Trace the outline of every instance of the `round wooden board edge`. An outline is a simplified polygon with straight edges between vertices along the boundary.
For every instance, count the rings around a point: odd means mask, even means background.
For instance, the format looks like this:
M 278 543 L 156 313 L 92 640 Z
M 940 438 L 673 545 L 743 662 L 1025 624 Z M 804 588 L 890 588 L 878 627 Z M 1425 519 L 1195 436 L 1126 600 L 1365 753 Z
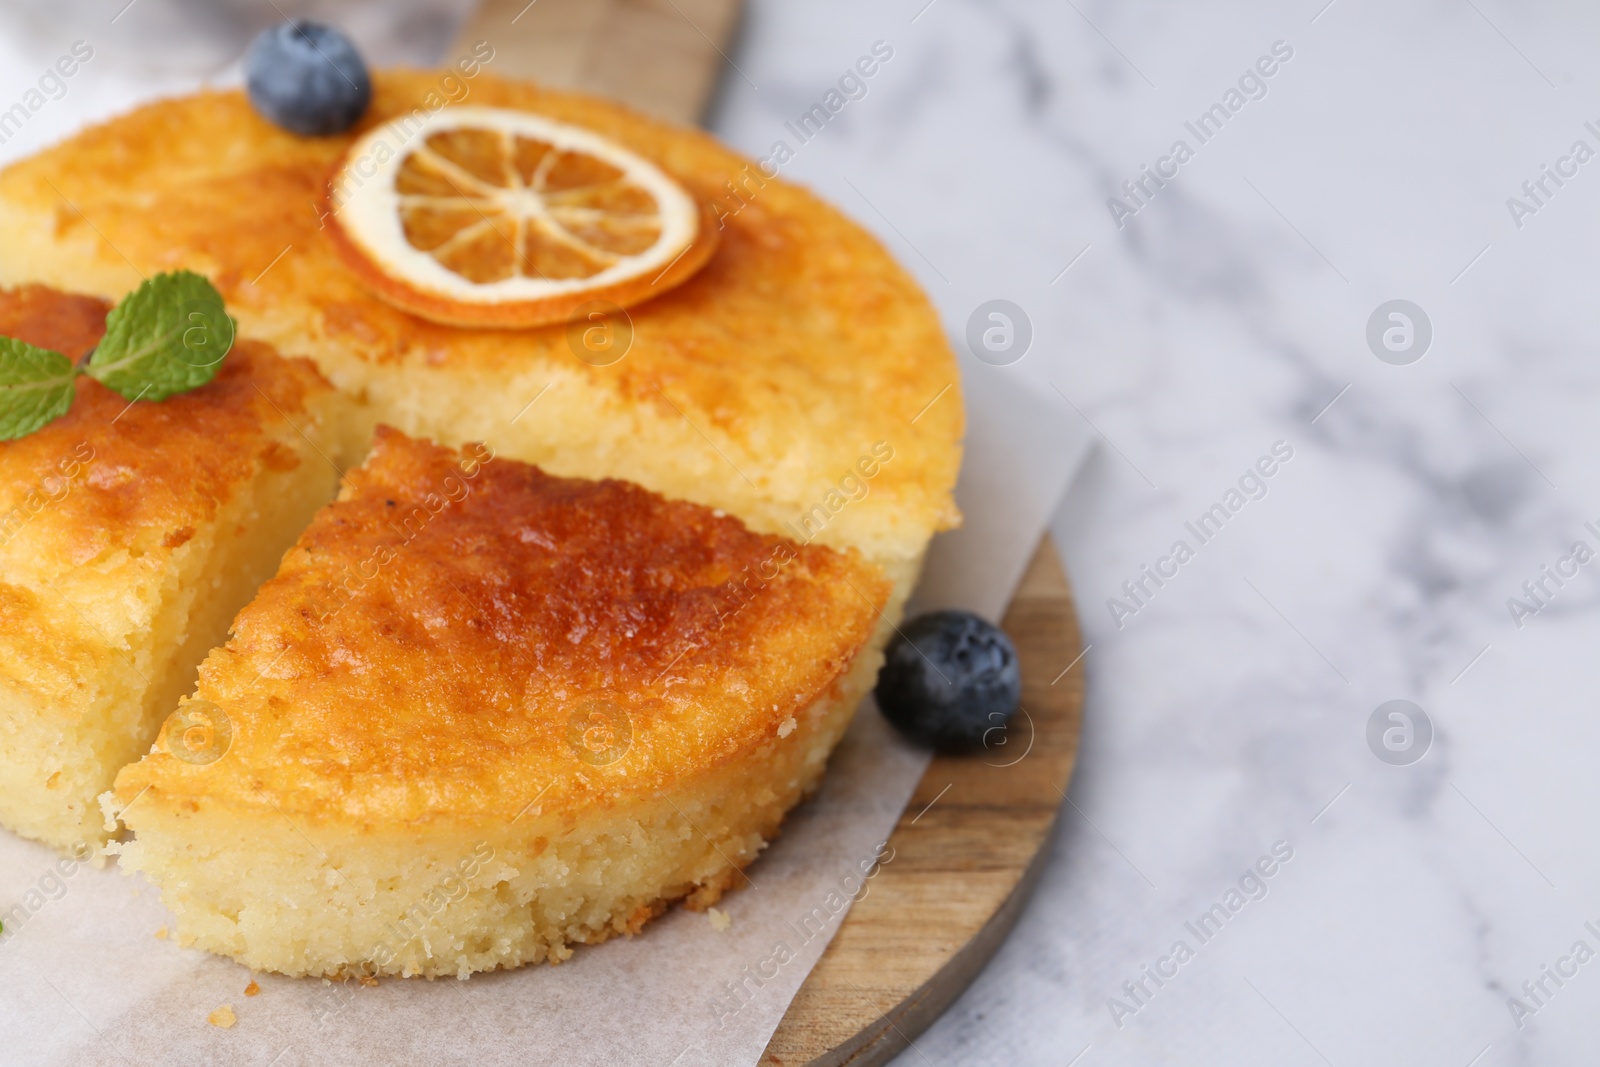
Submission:
M 1077 755 L 1084 691 L 1080 634 L 1068 579 L 1048 534 L 1037 549 L 1002 623 L 1018 648 L 1024 683 L 1023 707 L 1034 730 L 1028 754 L 1008 765 L 967 758 L 936 757 L 929 766 L 888 841 L 892 859 L 879 867 L 870 892 L 855 903 L 774 1033 L 760 1061 L 764 1067 L 877 1067 L 908 1047 L 969 985 L 1009 934 L 1040 875 Z

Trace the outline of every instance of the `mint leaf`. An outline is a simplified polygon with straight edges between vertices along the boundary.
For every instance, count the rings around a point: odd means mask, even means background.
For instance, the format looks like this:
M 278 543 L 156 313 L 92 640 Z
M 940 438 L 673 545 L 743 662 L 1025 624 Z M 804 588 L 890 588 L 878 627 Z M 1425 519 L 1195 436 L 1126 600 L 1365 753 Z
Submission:
M 76 372 L 71 361 L 61 353 L 36 347 L 10 337 L 0 337 L 0 440 L 11 440 L 30 434 L 67 412 L 75 396 L 74 383 Z
M 131 401 L 143 399 L 159 401 L 210 382 L 234 341 L 235 323 L 226 313 L 221 296 L 206 278 L 187 270 L 150 277 L 107 315 L 105 335 L 82 371 Z M 28 435 L 67 412 L 75 396 L 74 380 L 79 369 L 64 355 L 0 335 L 0 442 Z
M 211 381 L 234 340 L 234 323 L 226 313 L 221 296 L 206 278 L 188 270 L 152 276 L 111 310 L 106 319 L 106 332 L 84 371 L 129 400 L 161 401 L 172 395 L 193 389 Z

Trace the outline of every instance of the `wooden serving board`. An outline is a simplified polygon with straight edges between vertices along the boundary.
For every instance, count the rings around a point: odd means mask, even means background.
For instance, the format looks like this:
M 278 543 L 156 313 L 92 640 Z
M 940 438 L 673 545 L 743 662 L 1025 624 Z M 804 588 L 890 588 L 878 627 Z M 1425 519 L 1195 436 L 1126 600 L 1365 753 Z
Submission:
M 971 757 L 937 757 L 931 762 L 889 840 L 891 861 L 881 865 L 866 896 L 852 905 L 832 942 L 801 988 L 766 1049 L 762 1063 L 774 1067 L 874 1067 L 901 1051 L 967 987 L 1008 934 L 1038 877 L 1074 765 L 1081 727 L 1084 683 L 1080 635 L 1069 585 L 1049 536 L 1041 541 L 1001 624 L 1018 649 L 1023 681 L 1022 707 L 1011 727 L 1007 744 L 990 753 Z
M 871 1067 L 885 1062 L 912 1042 L 969 984 L 1009 932 L 1039 874 L 1076 757 L 1084 689 L 1081 643 L 1070 587 L 1048 536 L 1040 544 L 1002 623 L 1018 648 L 1024 686 L 1022 707 L 1005 747 L 982 756 L 933 759 L 892 835 L 870 892 L 852 906 L 830 945 L 801 988 L 762 1056 L 770 1067 Z M 464 29 L 452 55 L 470 53 L 473 43 L 485 39 L 495 47 L 494 69 L 504 74 L 611 97 L 650 114 L 687 124 L 697 123 L 716 84 L 740 12 L 737 0 L 485 0 Z
M 740 12 L 740 0 L 484 0 L 445 59 L 470 54 L 477 41 L 488 41 L 496 51 L 490 69 L 502 74 L 616 99 L 646 113 L 685 124 L 698 124 L 716 83 Z

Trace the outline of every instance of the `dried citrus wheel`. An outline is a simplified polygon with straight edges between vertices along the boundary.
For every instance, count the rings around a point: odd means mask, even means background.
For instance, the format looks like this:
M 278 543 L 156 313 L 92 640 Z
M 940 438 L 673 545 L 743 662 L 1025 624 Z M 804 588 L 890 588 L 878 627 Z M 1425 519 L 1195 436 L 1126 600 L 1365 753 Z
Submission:
M 693 276 L 715 249 L 717 231 L 709 209 L 653 163 L 588 129 L 559 123 L 526 111 L 461 106 L 409 115 L 371 130 L 352 145 L 333 176 L 328 192 L 332 238 L 341 257 L 370 289 L 386 301 L 428 319 L 454 325 L 486 327 L 530 327 L 561 321 L 580 305 L 599 299 L 627 307 L 665 292 Z

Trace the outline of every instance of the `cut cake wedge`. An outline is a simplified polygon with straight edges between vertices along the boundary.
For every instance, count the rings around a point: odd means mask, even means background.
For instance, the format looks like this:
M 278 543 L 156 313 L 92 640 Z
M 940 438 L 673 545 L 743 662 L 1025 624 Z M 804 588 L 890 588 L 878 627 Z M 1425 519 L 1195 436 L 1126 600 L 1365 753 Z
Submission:
M 298 532 L 335 491 L 336 473 L 325 453 L 335 453 L 341 399 L 308 361 L 280 359 L 264 345 L 239 340 L 210 384 L 159 403 L 129 402 L 88 377 L 79 377 L 71 411 L 31 435 L 0 444 L 0 825 L 66 852 L 104 840 L 98 796 L 110 787 L 117 770 L 145 753 L 180 697 L 191 689 L 202 656 L 225 638 L 228 622 L 273 570 Z M 36 286 L 0 291 L 0 333 L 77 358 L 91 349 L 104 332 L 105 303 Z
M 278 574 L 236 618 L 233 638 L 203 663 L 197 693 L 186 700 L 149 756 L 119 774 L 114 802 L 136 837 L 118 847 L 123 865 L 159 883 L 183 941 L 286 975 L 465 974 L 571 955 L 570 946 L 634 932 L 676 898 L 703 907 L 729 888 L 823 771 L 828 754 L 878 671 L 891 583 L 858 555 L 756 533 L 720 511 L 666 499 L 629 483 L 558 478 L 473 445 L 457 452 L 380 427 L 372 453 L 286 556 Z M 219 759 L 203 763 L 178 758 L 172 733 L 196 728 L 227 740 Z

